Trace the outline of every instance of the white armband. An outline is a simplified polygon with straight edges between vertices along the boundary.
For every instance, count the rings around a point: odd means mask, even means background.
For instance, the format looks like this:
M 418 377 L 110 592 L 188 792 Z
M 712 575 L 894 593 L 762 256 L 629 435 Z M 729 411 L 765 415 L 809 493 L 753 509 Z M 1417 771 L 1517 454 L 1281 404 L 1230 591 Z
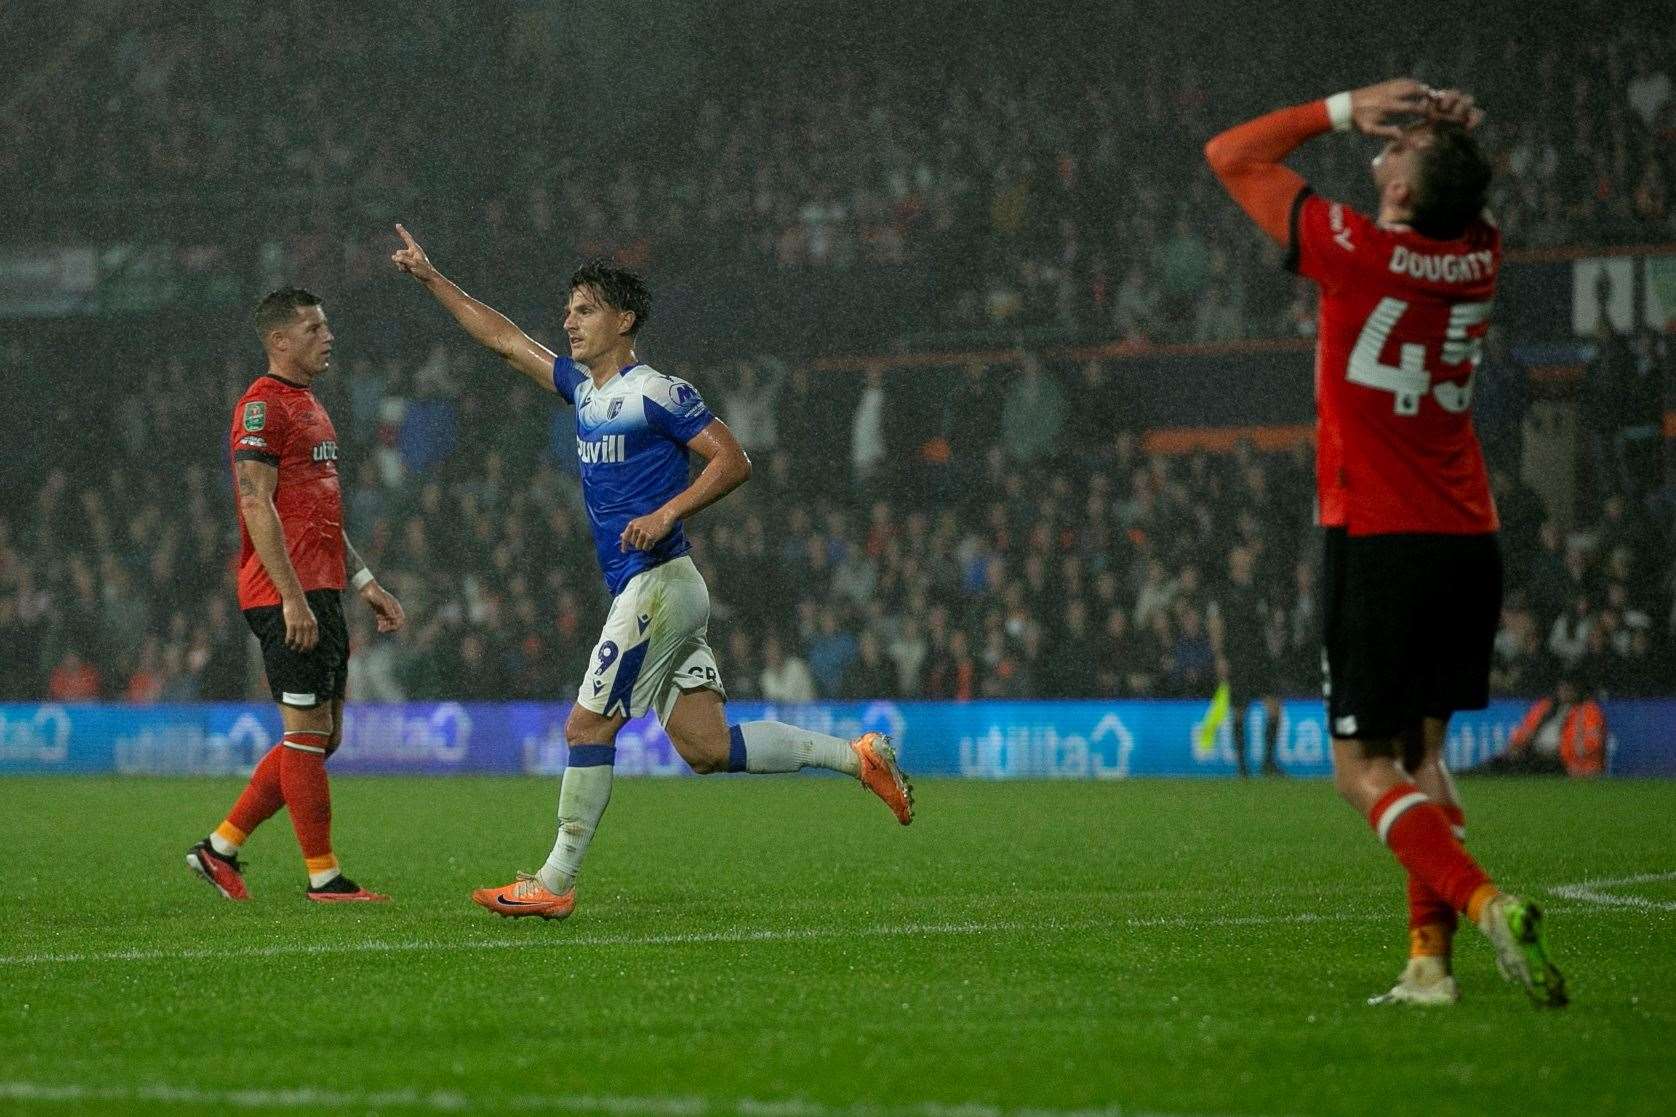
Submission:
M 1348 90 L 1326 97 L 1325 102 L 1332 128 L 1336 131 L 1349 131 L 1352 125 L 1352 95 Z
M 355 574 L 351 580 L 352 589 L 358 592 L 374 581 L 376 577 L 369 568 L 364 567 Z

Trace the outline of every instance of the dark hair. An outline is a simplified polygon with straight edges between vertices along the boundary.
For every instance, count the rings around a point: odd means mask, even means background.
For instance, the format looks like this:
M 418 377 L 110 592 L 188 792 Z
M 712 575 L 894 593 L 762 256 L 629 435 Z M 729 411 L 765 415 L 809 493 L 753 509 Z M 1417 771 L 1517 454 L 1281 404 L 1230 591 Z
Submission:
M 1430 134 L 1430 141 L 1417 149 L 1412 210 L 1408 224 L 1424 235 L 1437 239 L 1456 239 L 1485 208 L 1492 167 L 1479 146 L 1463 125 L 1450 121 L 1439 121 L 1424 126 Z
M 322 300 L 311 292 L 297 287 L 286 287 L 268 293 L 259 301 L 252 315 L 252 322 L 259 336 L 265 339 L 270 331 L 287 326 L 293 321 L 297 310 L 321 304 Z
M 611 266 L 605 261 L 596 259 L 588 262 L 573 272 L 570 281 L 570 292 L 580 287 L 592 287 L 607 305 L 619 311 L 633 312 L 634 320 L 627 333 L 632 338 L 649 319 L 651 308 L 651 295 L 643 279 L 632 271 Z

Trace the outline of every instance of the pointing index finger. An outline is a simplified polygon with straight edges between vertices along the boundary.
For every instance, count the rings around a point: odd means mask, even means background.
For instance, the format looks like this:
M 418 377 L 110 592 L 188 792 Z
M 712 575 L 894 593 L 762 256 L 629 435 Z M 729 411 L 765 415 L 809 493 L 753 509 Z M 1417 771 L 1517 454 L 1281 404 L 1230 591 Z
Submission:
M 419 247 L 417 243 L 411 235 L 400 222 L 394 226 L 398 234 L 404 241 L 407 247 L 415 249 Z

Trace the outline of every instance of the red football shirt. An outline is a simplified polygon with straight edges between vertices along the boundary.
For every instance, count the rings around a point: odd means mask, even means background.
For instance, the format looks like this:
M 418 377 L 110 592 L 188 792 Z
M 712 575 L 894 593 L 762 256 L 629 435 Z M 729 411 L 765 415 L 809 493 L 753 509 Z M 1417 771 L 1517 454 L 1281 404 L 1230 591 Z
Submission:
M 1439 242 L 1403 227 L 1386 228 L 1348 207 L 1305 192 L 1293 210 L 1293 248 L 1296 271 L 1321 285 L 1316 363 L 1318 513 L 1323 526 L 1344 526 L 1351 535 L 1398 533 L 1470 534 L 1496 531 L 1498 520 L 1470 410 L 1473 385 L 1501 259 L 1500 232 L 1486 221 L 1474 221 L 1460 239 Z
M 233 461 L 254 460 L 273 466 L 279 470 L 274 500 L 292 564 L 304 590 L 345 588 L 346 578 L 341 494 L 336 464 L 337 446 L 335 430 L 327 413 L 308 388 L 268 373 L 255 381 L 234 407 L 230 440 Z M 240 609 L 280 604 L 280 597 L 252 543 L 238 502 L 241 544 L 238 591 Z

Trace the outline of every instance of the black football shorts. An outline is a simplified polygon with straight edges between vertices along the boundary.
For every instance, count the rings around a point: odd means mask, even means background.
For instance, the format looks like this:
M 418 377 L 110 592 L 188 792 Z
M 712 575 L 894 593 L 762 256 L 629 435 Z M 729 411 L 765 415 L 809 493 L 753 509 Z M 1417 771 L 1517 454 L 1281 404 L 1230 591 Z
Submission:
M 1502 602 L 1502 568 L 1497 535 L 1390 534 L 1353 537 L 1343 527 L 1325 530 L 1323 561 L 1325 692 L 1330 733 L 1337 738 L 1374 739 L 1395 737 L 1416 726 L 1423 717 L 1446 718 L 1457 710 L 1482 709 L 1487 705 L 1489 673 Z
M 286 645 L 283 611 L 280 605 L 254 607 L 243 611 L 246 621 L 259 640 L 267 678 L 274 700 L 282 705 L 307 709 L 331 700 L 345 698 L 349 647 L 340 591 L 332 588 L 306 591 L 306 597 L 318 621 L 319 640 L 309 652 L 297 652 Z

